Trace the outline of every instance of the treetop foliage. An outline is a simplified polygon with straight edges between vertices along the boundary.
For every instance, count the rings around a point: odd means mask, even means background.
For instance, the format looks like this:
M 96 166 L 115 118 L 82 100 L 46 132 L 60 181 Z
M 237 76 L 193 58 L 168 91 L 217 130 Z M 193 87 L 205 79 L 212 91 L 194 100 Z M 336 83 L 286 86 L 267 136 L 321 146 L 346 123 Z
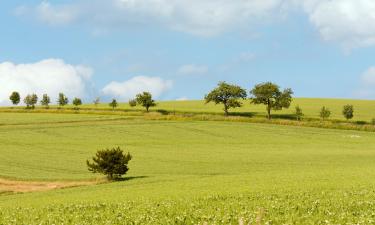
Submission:
M 144 93 L 137 94 L 135 99 L 137 103 L 141 105 L 146 108 L 147 113 L 148 112 L 150 107 L 152 107 L 156 106 L 155 100 L 152 99 L 152 97 L 151 93 L 147 92 L 142 92 Z
M 9 97 L 13 105 L 18 105 L 20 102 L 21 98 L 19 93 L 15 91 L 9 96 L 11 97 Z
M 61 105 L 62 107 L 68 104 L 69 102 L 68 98 L 62 93 L 59 93 L 58 101 L 57 101 L 60 107 Z
M 220 82 L 217 87 L 210 92 L 210 93 L 205 96 L 205 100 L 206 104 L 210 102 L 214 102 L 216 104 L 222 104 L 224 105 L 224 109 L 225 115 L 228 115 L 228 110 L 231 108 L 241 107 L 242 106 L 242 102 L 238 101 L 241 99 L 245 99 L 247 96 L 246 90 L 240 87 L 240 86 L 229 84 L 225 82 Z

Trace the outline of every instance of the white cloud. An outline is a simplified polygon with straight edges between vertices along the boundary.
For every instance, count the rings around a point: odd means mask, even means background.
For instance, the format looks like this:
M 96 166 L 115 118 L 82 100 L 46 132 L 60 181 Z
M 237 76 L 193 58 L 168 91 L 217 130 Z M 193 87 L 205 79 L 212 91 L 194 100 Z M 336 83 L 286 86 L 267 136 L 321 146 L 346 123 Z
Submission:
M 102 90 L 103 93 L 108 96 L 120 98 L 122 100 L 128 100 L 133 98 L 139 93 L 145 91 L 149 92 L 156 98 L 160 97 L 165 92 L 172 88 L 172 81 L 168 80 L 163 80 L 162 78 L 158 77 L 136 76 L 127 81 L 121 82 L 112 82 L 105 86 Z
M 354 96 L 360 98 L 371 98 L 375 97 L 375 93 L 374 88 L 375 90 L 375 66 L 369 68 L 361 75 L 360 80 L 360 85 L 359 89 L 354 92 Z
M 184 65 L 182 66 L 178 69 L 178 73 L 184 75 L 199 75 L 206 74 L 208 71 L 208 67 L 203 65 L 189 64 L 188 65 Z
M 84 97 L 93 71 L 92 69 L 84 66 L 66 64 L 63 60 L 57 59 L 47 59 L 39 62 L 27 64 L 15 64 L 11 62 L 6 62 L 0 63 L 0 82 L 1 86 L 0 91 L 0 105 L 10 105 L 9 96 L 12 91 L 20 91 L 21 97 L 31 93 L 35 93 L 39 96 L 45 93 L 49 95 L 52 101 L 56 100 L 59 92 L 64 92 L 69 97 Z
M 303 7 L 309 17 L 310 22 L 314 25 L 324 40 L 338 42 L 347 50 L 359 47 L 365 47 L 375 45 L 375 28 L 373 25 L 375 22 L 375 1 L 371 0 L 333 0 L 329 1 L 325 0 L 305 0 L 301 1 L 297 0 L 292 0 L 297 4 Z
M 172 30 L 179 31 L 199 36 L 213 36 L 231 30 L 242 28 L 247 28 L 254 23 L 261 22 L 270 18 L 270 15 L 277 15 L 283 0 L 238 0 L 234 1 L 228 0 L 191 0 L 187 1 L 175 0 L 93 0 L 79 0 L 72 3 L 52 4 L 47 1 L 40 3 L 37 7 L 25 9 L 23 5 L 17 14 L 21 15 L 34 14 L 43 22 L 54 25 L 71 23 L 72 22 L 81 22 L 94 26 L 93 30 L 105 30 L 111 27 L 128 27 L 135 24 L 140 25 L 162 26 Z
M 371 67 L 365 72 L 364 72 L 361 78 L 362 84 L 366 86 L 373 86 L 374 88 L 375 84 L 375 67 Z

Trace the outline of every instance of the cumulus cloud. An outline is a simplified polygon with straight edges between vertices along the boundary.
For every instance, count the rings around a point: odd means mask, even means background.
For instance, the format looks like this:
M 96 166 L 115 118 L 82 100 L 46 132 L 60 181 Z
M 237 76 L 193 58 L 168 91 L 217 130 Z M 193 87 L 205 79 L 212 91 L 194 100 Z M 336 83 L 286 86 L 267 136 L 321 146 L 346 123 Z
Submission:
M 164 93 L 170 89 L 171 89 L 173 85 L 172 81 L 168 80 L 163 80 L 162 78 L 158 77 L 136 76 L 127 81 L 121 82 L 112 82 L 105 86 L 102 90 L 103 93 L 108 96 L 119 98 L 122 100 L 128 100 L 133 98 L 139 93 L 145 91 L 149 92 L 156 98 L 160 97 Z
M 175 0 L 85 0 L 79 0 L 72 3 L 52 4 L 45 0 L 37 6 L 26 8 L 22 6 L 19 15 L 35 14 L 40 20 L 49 24 L 64 24 L 74 22 L 81 22 L 95 26 L 95 30 L 103 30 L 99 26 L 110 27 L 114 25 L 118 25 L 124 27 L 135 24 L 140 25 L 149 25 L 153 26 L 158 25 L 173 30 L 200 36 L 213 36 L 231 30 L 241 28 L 246 28 L 254 23 L 262 21 L 270 17 L 268 15 L 276 15 L 275 11 L 279 11 L 283 0 L 238 0 L 234 1 L 224 0 L 191 0 L 187 1 Z
M 206 74 L 208 71 L 208 67 L 203 65 L 189 64 L 188 65 L 184 65 L 182 66 L 178 69 L 178 73 L 184 75 L 199 75 Z
M 360 88 L 354 92 L 354 96 L 360 98 L 371 98 L 375 96 L 375 90 L 374 92 L 375 86 L 375 66 L 369 68 L 361 75 L 360 80 Z
M 374 88 L 375 84 L 375 67 L 371 67 L 366 71 L 364 72 L 361 78 L 362 84 L 366 86 L 373 86 Z
M 93 72 L 91 68 L 80 65 L 74 65 L 66 64 L 62 59 L 47 59 L 35 63 L 25 64 L 17 64 L 10 62 L 6 62 L 0 63 L 0 82 L 1 86 L 0 91 L 0 105 L 10 105 L 9 96 L 11 92 L 16 91 L 20 92 L 21 96 L 24 96 L 31 93 L 35 93 L 39 96 L 45 93 L 49 95 L 53 102 L 57 97 L 59 92 L 64 92 L 69 97 L 73 97 L 77 96 L 84 97 L 87 89 L 90 83 L 90 78 Z

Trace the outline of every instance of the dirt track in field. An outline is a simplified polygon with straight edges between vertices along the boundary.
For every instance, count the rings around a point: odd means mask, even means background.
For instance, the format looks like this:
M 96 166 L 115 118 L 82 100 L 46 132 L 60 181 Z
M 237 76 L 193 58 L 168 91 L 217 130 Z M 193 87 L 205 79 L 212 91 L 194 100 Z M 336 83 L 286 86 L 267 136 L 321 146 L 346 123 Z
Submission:
M 65 181 L 67 182 L 61 181 L 52 182 L 44 181 L 21 181 L 11 180 L 0 178 L 0 191 L 7 192 L 22 193 L 42 191 L 46 191 L 50 190 L 67 188 L 93 185 L 106 182 L 104 180 L 82 181 Z

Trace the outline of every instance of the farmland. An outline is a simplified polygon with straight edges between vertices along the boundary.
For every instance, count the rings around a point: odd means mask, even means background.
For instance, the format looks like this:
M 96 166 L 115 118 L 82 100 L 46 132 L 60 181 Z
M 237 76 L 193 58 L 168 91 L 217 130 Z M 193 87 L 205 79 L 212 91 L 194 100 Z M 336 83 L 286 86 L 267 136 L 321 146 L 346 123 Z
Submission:
M 206 222 L 210 224 L 237 224 L 240 219 L 244 222 L 278 224 L 282 223 L 295 224 L 341 224 L 350 223 L 367 224 L 375 222 L 375 192 L 375 133 L 349 130 L 340 130 L 227 121 L 187 121 L 145 120 L 142 116 L 123 114 L 94 115 L 75 113 L 20 113 L 2 112 L 0 116 L 0 177 L 14 181 L 53 182 L 76 182 L 101 180 L 102 176 L 89 173 L 85 163 L 97 150 L 108 147 L 121 146 L 135 157 L 129 164 L 130 169 L 124 181 L 46 191 L 14 194 L 5 189 L 0 194 L 0 224 L 18 224 L 27 223 L 38 224 L 63 223 L 88 224 L 92 223 L 111 224 L 121 223 L 126 224 L 202 224 Z M 325 102 L 340 120 L 342 105 L 352 102 L 343 100 L 299 99 L 295 102 L 302 107 L 306 116 L 318 116 L 319 109 Z M 198 101 L 182 102 L 161 102 L 156 109 L 197 112 L 221 113 L 221 106 L 206 105 Z M 373 116 L 372 101 L 352 101 L 358 112 L 355 120 L 370 120 Z M 237 111 L 262 113 L 263 107 L 246 106 Z M 291 109 L 277 113 L 290 115 Z M 129 107 L 121 103 L 119 108 Z M 109 107 L 103 104 L 97 108 Z

